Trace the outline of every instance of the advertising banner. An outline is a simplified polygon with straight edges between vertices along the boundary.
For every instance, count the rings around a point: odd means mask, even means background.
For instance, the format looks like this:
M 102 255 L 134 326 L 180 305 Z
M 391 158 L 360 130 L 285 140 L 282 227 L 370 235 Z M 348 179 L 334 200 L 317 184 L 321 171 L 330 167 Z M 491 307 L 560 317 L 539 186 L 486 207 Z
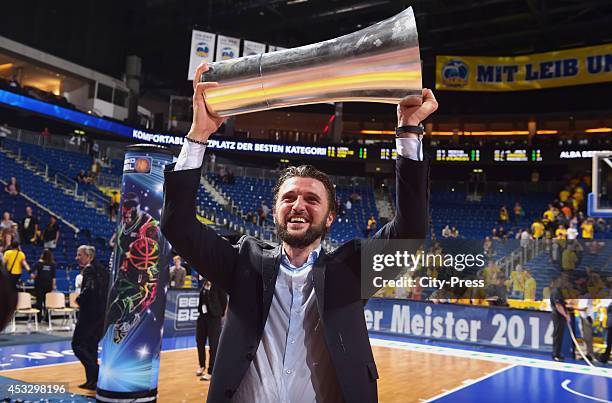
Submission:
M 240 39 L 222 35 L 218 35 L 218 39 L 216 51 L 216 56 L 215 61 L 221 61 L 235 58 L 239 57 L 240 45 Z
M 266 49 L 266 45 L 262 43 L 245 40 L 244 39 L 243 47 L 243 51 L 242 56 L 248 56 L 255 55 L 263 53 L 265 53 Z
M 540 352 L 552 352 L 552 336 L 553 328 L 551 316 L 549 312 L 453 304 L 437 304 L 408 300 L 371 298 L 365 308 L 366 324 L 369 332 L 431 339 L 442 342 L 455 342 L 480 345 L 508 349 L 529 350 Z M 568 335 L 565 340 L 568 350 L 571 343 Z
M 612 81 L 612 44 L 603 45 L 512 57 L 436 56 L 436 89 L 458 91 L 508 91 L 529 90 L 606 82 Z
M 196 68 L 203 62 L 212 62 L 215 54 L 215 34 L 197 30 L 193 30 L 192 33 L 188 74 L 188 80 L 193 80 Z
M 152 145 L 129 146 L 125 156 L 121 194 L 120 221 L 116 234 L 112 263 L 113 284 L 109 295 L 104 335 L 100 345 L 102 349 L 97 395 L 99 401 L 110 402 L 149 398 L 151 402 L 156 399 L 161 347 L 171 251 L 171 247 L 162 235 L 159 225 L 163 200 L 163 168 L 174 161 L 172 154 L 164 147 Z

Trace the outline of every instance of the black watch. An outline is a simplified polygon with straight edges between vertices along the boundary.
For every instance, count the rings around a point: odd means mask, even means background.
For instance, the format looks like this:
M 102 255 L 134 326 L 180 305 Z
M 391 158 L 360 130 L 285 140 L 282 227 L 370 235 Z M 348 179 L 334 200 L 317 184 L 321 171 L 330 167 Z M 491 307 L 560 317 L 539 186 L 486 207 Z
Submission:
M 420 136 L 424 135 L 425 129 L 422 123 L 418 124 L 420 125 L 410 125 L 400 126 L 396 128 L 396 136 L 400 137 L 399 136 L 404 133 L 411 133 Z

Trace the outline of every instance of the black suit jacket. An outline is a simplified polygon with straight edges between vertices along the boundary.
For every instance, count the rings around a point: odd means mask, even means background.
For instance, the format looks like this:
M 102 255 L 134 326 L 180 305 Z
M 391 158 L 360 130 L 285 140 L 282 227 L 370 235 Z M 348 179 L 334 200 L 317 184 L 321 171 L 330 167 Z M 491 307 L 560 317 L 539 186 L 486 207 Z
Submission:
M 224 315 L 227 304 L 227 295 L 222 289 L 218 287 L 214 284 L 211 284 L 210 290 L 206 291 L 203 286 L 200 288 L 199 301 L 198 312 L 202 315 L 202 305 L 206 305 L 207 309 L 207 314 L 216 317 L 221 317 Z
M 201 169 L 173 171 L 174 165 L 168 165 L 165 174 L 165 196 L 161 224 L 162 231 L 175 250 L 204 276 L 229 294 L 229 309 L 220 342 L 208 397 L 208 402 L 224 402 L 231 401 L 256 353 L 270 309 L 280 264 L 281 245 L 275 247 L 250 236 L 243 236 L 235 246 L 216 234 L 214 230 L 196 220 L 195 202 L 201 174 Z M 313 267 L 314 285 L 318 310 L 324 330 L 325 340 L 345 402 L 376 402 L 378 375 L 368 337 L 363 308 L 366 301 L 362 298 L 360 284 L 361 279 L 360 258 L 361 240 L 356 239 L 346 243 L 330 254 L 321 253 Z M 399 157 L 396 163 L 397 205 L 395 218 L 379 230 L 375 237 L 385 239 L 425 239 L 428 223 L 428 192 L 429 164 Z

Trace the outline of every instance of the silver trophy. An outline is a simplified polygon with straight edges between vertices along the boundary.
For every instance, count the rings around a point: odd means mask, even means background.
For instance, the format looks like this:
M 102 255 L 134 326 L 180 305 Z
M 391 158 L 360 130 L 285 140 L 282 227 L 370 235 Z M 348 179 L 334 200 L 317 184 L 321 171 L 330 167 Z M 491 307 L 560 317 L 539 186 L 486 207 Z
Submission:
M 220 86 L 206 91 L 206 101 L 211 113 L 220 116 L 228 116 L 291 106 L 320 103 L 356 101 L 396 104 L 402 99 L 409 96 L 422 96 L 421 66 L 416 21 L 411 7 L 395 16 L 364 29 L 338 38 L 300 47 L 211 63 L 208 71 L 202 75 L 201 80 L 218 82 Z

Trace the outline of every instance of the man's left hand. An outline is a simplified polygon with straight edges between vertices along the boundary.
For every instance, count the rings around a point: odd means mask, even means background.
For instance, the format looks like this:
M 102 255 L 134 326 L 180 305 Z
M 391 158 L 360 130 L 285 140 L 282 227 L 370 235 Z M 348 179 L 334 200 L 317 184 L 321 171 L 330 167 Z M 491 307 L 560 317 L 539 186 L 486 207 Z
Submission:
M 430 115 L 438 109 L 438 103 L 431 89 L 423 88 L 422 93 L 422 98 L 415 96 L 409 96 L 403 99 L 400 102 L 397 107 L 398 127 L 408 125 L 418 125 Z

